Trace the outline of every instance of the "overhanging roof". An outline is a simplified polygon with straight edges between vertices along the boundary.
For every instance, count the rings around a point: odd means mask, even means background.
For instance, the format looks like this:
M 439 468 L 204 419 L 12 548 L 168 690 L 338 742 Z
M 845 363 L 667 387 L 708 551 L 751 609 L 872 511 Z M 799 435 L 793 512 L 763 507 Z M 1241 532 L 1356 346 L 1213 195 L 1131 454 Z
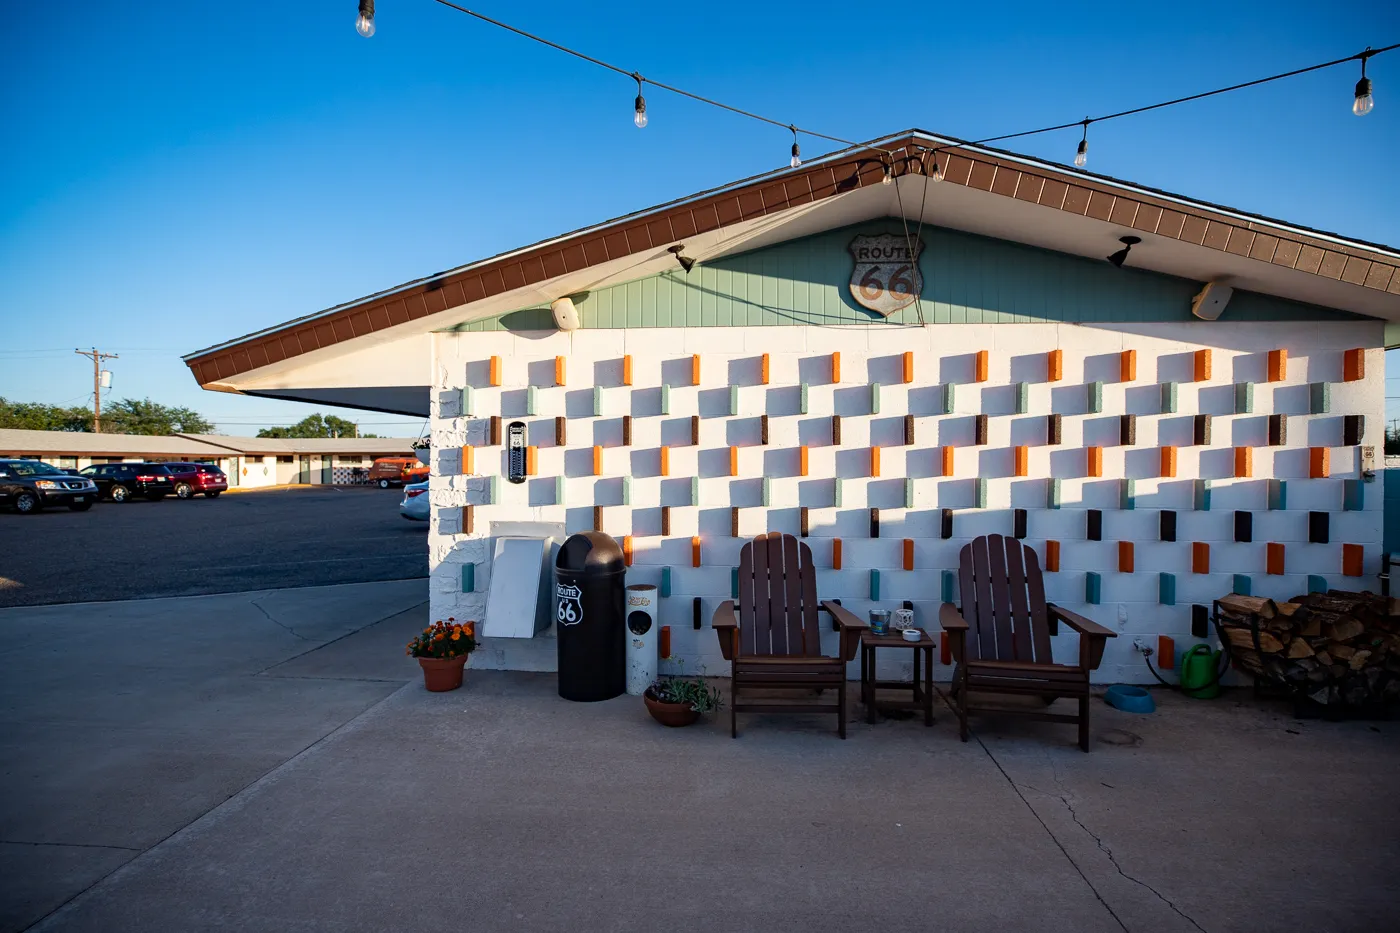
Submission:
M 431 276 L 188 355 L 184 359 L 201 386 L 228 391 L 261 391 L 298 385 L 287 374 L 315 361 L 328 362 L 391 329 L 406 337 L 540 303 L 585 289 L 652 274 L 675 265 L 667 247 L 684 241 L 687 253 L 701 261 L 881 216 L 897 216 L 1097 259 L 1117 248 L 1117 236 L 1130 233 L 1144 237 L 1131 256 L 1133 266 L 1200 281 L 1226 281 L 1236 287 L 1400 322 L 1400 250 L 1334 235 L 914 129 L 790 169 L 751 178 Z M 919 172 L 918 157 L 937 146 L 946 181 L 934 184 Z M 895 152 L 896 184 L 883 186 L 884 168 L 872 147 Z

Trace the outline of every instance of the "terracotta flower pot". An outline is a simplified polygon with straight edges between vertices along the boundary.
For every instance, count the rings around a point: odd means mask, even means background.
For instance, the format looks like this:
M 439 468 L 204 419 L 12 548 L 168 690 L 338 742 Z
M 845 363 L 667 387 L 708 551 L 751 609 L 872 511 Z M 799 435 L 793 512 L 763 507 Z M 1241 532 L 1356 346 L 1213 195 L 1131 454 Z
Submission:
M 421 657 L 417 659 L 423 671 L 425 686 L 429 692 L 445 692 L 460 688 L 463 682 L 464 668 L 469 656 L 465 654 L 457 657 L 444 659 Z
M 644 694 L 643 698 L 649 712 L 656 721 L 668 727 L 678 727 L 691 725 L 698 720 L 700 714 L 687 703 L 670 703 L 657 700 L 648 694 Z

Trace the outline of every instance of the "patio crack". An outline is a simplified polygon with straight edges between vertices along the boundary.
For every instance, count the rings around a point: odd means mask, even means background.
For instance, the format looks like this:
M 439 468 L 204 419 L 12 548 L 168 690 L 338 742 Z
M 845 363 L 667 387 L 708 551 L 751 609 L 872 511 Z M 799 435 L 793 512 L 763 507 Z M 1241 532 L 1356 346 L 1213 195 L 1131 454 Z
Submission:
M 1064 805 L 1074 823 L 1095 842 L 1098 849 L 1103 853 L 1120 876 L 1136 884 L 1150 892 L 1175 913 L 1203 933 L 1208 933 L 1197 921 L 1175 905 L 1172 901 L 1152 886 L 1125 871 L 1112 852 L 1099 835 L 1094 832 L 1082 821 L 1071 800 L 1073 793 L 1061 781 L 1055 761 L 1047 752 L 1046 757 L 1051 769 L 1053 780 L 1062 793 L 1053 794 L 1031 787 L 1032 790 L 1058 800 Z
M 311 640 L 297 632 L 291 627 L 283 623 L 274 617 L 261 605 L 256 598 L 250 602 L 264 617 L 296 638 L 304 641 Z

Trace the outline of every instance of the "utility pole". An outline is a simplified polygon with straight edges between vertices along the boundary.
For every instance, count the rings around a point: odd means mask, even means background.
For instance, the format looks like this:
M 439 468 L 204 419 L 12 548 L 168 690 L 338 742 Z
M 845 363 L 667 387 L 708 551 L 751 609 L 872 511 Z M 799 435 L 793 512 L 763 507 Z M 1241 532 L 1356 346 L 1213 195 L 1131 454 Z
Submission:
M 92 358 L 94 367 L 94 433 L 101 433 L 100 417 L 101 413 L 101 365 L 103 360 L 119 358 L 118 354 L 101 353 L 94 348 L 89 351 L 75 350 L 75 353 Z

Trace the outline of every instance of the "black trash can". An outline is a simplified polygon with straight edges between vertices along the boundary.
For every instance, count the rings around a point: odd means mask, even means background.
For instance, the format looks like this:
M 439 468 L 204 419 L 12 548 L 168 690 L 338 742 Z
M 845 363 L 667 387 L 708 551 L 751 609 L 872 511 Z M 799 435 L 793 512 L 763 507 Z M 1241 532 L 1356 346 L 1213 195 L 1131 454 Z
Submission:
M 623 552 L 617 542 L 604 532 L 591 531 L 571 535 L 561 547 L 556 560 L 556 590 L 555 613 L 558 659 L 558 689 L 560 697 L 576 701 L 601 701 L 621 695 L 625 689 L 625 564 Z

